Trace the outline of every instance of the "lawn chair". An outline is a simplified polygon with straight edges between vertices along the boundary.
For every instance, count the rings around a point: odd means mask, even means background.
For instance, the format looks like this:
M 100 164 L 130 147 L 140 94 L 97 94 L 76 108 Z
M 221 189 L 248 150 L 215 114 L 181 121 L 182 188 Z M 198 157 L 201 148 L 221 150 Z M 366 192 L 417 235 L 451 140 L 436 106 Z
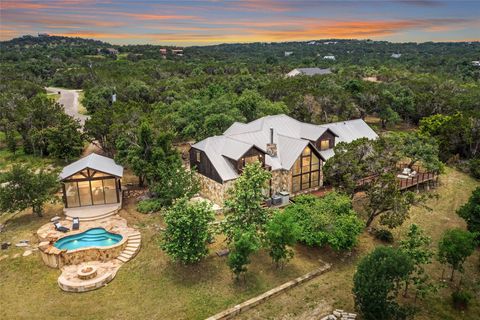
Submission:
M 70 231 L 70 229 L 61 225 L 59 222 L 54 222 L 55 230 L 66 233 L 66 232 Z
M 413 171 L 408 175 L 413 178 L 414 177 L 418 174 L 417 173 L 416 171 Z
M 74 217 L 73 219 L 72 230 L 78 230 L 79 228 L 80 222 L 78 217 Z
M 411 169 L 407 167 L 403 169 L 402 174 L 405 175 L 409 175 L 411 173 Z

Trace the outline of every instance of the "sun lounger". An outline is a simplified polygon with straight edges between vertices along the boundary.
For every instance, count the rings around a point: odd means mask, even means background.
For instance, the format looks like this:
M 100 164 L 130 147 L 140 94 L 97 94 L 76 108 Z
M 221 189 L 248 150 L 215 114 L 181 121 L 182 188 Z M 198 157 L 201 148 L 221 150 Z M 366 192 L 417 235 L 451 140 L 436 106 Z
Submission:
M 72 230 L 78 230 L 79 228 L 80 222 L 78 217 L 74 217 L 73 219 Z
M 409 175 L 411 173 L 411 169 L 407 167 L 408 168 L 404 168 L 402 174 L 405 175 Z
M 70 229 L 61 225 L 59 222 L 54 222 L 55 229 L 58 231 L 66 233 L 65 232 L 71 231 L 70 230 Z

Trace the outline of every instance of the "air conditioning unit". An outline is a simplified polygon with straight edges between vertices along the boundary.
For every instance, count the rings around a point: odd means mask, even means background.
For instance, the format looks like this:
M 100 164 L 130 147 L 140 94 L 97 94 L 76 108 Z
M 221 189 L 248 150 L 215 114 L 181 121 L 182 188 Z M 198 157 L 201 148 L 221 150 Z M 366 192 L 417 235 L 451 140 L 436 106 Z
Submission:
M 281 191 L 283 192 L 279 192 L 279 196 L 280 196 L 282 200 L 281 203 L 283 205 L 287 205 L 289 202 L 289 193 L 285 191 Z
M 277 206 L 282 204 L 282 197 L 278 195 L 274 195 L 273 197 L 272 195 L 272 205 Z

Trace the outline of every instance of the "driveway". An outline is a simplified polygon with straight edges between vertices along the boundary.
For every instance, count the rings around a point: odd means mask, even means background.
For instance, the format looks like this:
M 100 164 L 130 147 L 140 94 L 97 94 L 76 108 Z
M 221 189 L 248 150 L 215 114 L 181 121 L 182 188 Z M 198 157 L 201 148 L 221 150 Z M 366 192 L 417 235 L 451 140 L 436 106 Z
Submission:
M 57 102 L 63 106 L 66 114 L 74 118 L 79 120 L 83 128 L 84 123 L 88 116 L 79 113 L 78 106 L 79 108 L 79 92 L 82 90 L 73 90 L 60 88 L 50 87 L 44 88 L 49 92 L 60 93 L 60 97 Z

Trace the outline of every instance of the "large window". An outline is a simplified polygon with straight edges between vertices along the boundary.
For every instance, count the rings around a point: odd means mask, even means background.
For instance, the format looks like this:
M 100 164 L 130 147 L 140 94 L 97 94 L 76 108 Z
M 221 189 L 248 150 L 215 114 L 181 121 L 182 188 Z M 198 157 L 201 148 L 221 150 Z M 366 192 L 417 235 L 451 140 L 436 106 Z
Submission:
M 311 188 L 319 186 L 320 172 L 320 163 L 319 159 L 312 151 L 308 145 L 304 150 L 301 155 L 296 161 L 293 166 L 292 173 L 292 192 L 297 192 Z
M 75 207 L 118 203 L 119 199 L 117 184 L 117 178 L 108 174 L 90 169 L 86 169 L 72 176 L 65 181 L 64 182 L 64 194 L 67 208 Z

